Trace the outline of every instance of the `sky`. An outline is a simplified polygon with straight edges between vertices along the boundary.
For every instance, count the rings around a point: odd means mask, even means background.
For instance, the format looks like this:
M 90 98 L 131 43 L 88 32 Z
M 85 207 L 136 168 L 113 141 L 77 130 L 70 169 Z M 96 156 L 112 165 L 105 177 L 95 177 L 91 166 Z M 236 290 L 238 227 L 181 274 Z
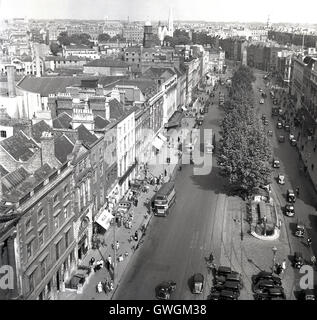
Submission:
M 169 7 L 173 7 L 173 12 L 174 20 L 193 20 L 216 21 L 262 22 L 266 22 L 269 16 L 272 23 L 282 22 L 299 23 L 313 23 L 317 24 L 317 0 L 307 0 L 303 1 L 287 0 L 266 0 L 262 1 L 256 0 L 0 0 L 0 19 L 18 17 L 24 17 L 37 19 L 103 19 L 106 17 L 110 20 L 127 20 L 128 16 L 131 21 L 136 20 L 143 21 L 147 20 L 154 21 L 166 21 L 168 18 Z

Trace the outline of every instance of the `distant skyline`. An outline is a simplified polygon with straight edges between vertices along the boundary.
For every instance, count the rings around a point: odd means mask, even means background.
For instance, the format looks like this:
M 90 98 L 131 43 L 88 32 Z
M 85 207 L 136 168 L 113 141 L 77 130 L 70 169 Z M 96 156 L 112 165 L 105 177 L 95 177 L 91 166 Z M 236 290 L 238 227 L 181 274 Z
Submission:
M 221 22 L 219 21 L 254 22 L 266 22 L 269 15 L 272 23 L 282 22 L 295 23 L 304 23 L 317 24 L 317 0 L 307 0 L 300 2 L 293 0 L 268 0 L 261 2 L 256 2 L 253 0 L 200 0 L 191 1 L 187 0 L 0 0 L 0 19 L 24 17 L 36 19 L 88 19 L 104 20 L 106 16 L 110 20 L 127 20 L 129 15 L 130 21 L 144 21 L 148 20 L 153 21 L 166 21 L 168 18 L 169 7 L 173 7 L 173 12 L 174 20 L 210 21 Z

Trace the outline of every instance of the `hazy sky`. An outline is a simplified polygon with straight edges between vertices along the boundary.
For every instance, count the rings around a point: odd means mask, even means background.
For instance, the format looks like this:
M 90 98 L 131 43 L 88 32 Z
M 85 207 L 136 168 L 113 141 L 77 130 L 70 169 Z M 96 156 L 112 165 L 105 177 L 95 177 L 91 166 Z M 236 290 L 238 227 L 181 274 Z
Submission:
M 57 18 L 102 19 L 107 16 L 109 20 L 114 19 L 125 19 L 129 16 L 131 20 L 167 20 L 168 16 L 169 6 L 173 7 L 174 20 L 195 20 L 218 21 L 235 21 L 246 22 L 253 21 L 266 22 L 268 15 L 270 15 L 270 22 L 288 22 L 317 23 L 317 0 L 306 0 L 302 1 L 288 0 L 265 0 L 261 1 L 257 0 L 0 0 L 0 18 L 22 17 L 50 19 Z

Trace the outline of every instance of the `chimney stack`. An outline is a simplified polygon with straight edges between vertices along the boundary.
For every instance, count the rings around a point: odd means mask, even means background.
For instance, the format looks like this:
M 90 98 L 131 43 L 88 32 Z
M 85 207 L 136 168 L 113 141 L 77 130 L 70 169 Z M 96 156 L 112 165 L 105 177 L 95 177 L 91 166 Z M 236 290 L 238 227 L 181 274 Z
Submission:
M 41 138 L 41 155 L 42 165 L 44 165 L 46 163 L 50 165 L 52 167 L 56 166 L 55 165 L 56 160 L 55 159 L 55 150 L 54 137 L 52 133 L 50 132 L 43 132 Z
M 8 92 L 9 97 L 11 97 L 11 98 L 16 96 L 15 76 L 15 66 L 13 65 L 7 65 L 6 68 L 7 72 L 7 76 Z

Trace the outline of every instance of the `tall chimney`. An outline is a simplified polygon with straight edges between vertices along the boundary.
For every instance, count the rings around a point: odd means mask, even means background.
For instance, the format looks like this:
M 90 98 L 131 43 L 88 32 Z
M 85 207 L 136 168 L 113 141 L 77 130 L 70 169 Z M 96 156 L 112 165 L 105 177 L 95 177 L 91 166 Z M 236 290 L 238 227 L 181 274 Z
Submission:
M 36 72 L 36 77 L 41 77 L 41 69 L 40 64 L 39 49 L 39 45 L 40 44 L 36 43 L 34 45 L 35 56 Z
M 15 66 L 13 65 L 7 65 L 6 68 L 7 72 L 7 76 L 8 92 L 9 97 L 11 97 L 11 98 L 16 96 L 15 76 Z
M 50 132 L 43 132 L 41 138 L 41 153 L 42 165 L 44 165 L 46 163 L 53 167 L 54 167 L 55 161 L 55 148 L 54 137 L 52 133 Z

